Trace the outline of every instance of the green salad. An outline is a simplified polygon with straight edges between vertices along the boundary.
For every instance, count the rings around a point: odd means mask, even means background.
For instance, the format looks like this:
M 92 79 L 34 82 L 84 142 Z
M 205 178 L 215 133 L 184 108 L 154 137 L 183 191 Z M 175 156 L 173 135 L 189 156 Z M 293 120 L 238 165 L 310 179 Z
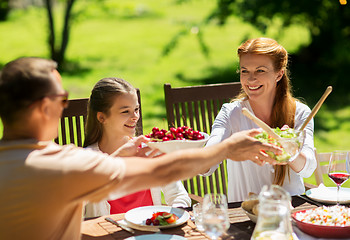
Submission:
M 285 125 L 282 129 L 278 128 L 273 129 L 278 135 L 288 141 L 295 143 L 295 149 L 291 150 L 288 152 L 283 148 L 279 142 L 268 134 L 268 133 L 264 131 L 256 135 L 255 138 L 264 143 L 268 143 L 282 148 L 282 154 L 278 155 L 270 151 L 266 151 L 266 153 L 277 161 L 282 162 L 288 161 L 292 156 L 293 155 L 297 153 L 301 145 L 298 134 L 293 128 L 285 127 Z

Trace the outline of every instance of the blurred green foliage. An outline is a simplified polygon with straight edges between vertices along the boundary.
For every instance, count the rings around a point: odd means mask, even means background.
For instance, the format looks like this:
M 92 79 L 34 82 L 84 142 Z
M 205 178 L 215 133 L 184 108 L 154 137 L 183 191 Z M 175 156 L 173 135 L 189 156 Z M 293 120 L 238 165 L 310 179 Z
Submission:
M 7 16 L 9 12 L 10 8 L 9 4 L 9 0 L 0 0 L 0 21 L 3 21 L 7 19 Z
M 292 24 L 301 24 L 309 29 L 311 39 L 310 44 L 304 45 L 295 53 L 291 55 L 291 70 L 293 74 L 293 84 L 297 95 L 304 96 L 309 103 L 314 103 L 328 85 L 332 85 L 337 92 L 337 96 L 327 102 L 337 108 L 348 104 L 350 98 L 349 91 L 350 83 L 347 70 L 350 64 L 350 4 L 342 5 L 336 0 L 315 0 L 301 1 L 279 0 L 217 0 L 217 5 L 208 18 L 216 20 L 222 25 L 226 23 L 230 16 L 239 16 L 244 21 L 252 24 L 265 34 L 269 27 L 276 24 L 276 18 L 279 22 L 280 34 L 284 34 L 284 29 Z
M 344 66 L 350 54 L 346 43 L 334 46 L 324 40 L 324 50 L 308 55 L 311 50 L 301 53 L 312 44 L 313 36 L 302 16 L 298 16 L 288 27 L 284 22 L 282 13 L 265 17 L 266 27 L 257 28 L 259 24 L 251 24 L 233 15 L 233 11 L 239 11 L 238 6 L 227 5 L 230 1 L 222 1 L 221 11 L 226 11 L 221 18 L 214 18 L 218 13 L 217 0 L 170 0 L 166 1 L 148 0 L 77 0 L 72 13 L 73 19 L 71 29 L 70 43 L 67 49 L 67 62 L 62 73 L 64 86 L 70 93 L 71 98 L 88 97 L 93 86 L 100 78 L 113 76 L 123 78 L 141 90 L 141 98 L 144 133 L 150 132 L 153 126 L 167 128 L 163 89 L 163 83 L 171 83 L 173 87 L 185 86 L 219 82 L 238 81 L 239 77 L 236 71 L 238 64 L 236 49 L 244 39 L 264 36 L 274 38 L 286 48 L 291 55 L 291 74 L 296 96 L 305 98 L 310 108 L 314 105 L 328 85 L 332 84 L 334 89 L 315 118 L 315 146 L 320 153 L 340 149 L 347 150 L 350 145 L 350 107 L 347 103 L 348 88 L 335 85 L 333 79 L 340 79 L 338 72 L 346 72 L 349 65 Z M 45 9 L 37 7 L 30 7 L 26 9 L 16 9 L 8 14 L 8 20 L 0 23 L 0 68 L 9 61 L 22 56 L 50 57 L 47 45 L 47 25 Z M 265 5 L 275 2 L 276 8 L 286 0 L 272 1 L 259 1 L 260 9 L 252 5 L 250 10 L 241 8 L 242 14 L 253 14 L 265 11 Z M 58 4 L 54 10 L 58 30 L 62 27 L 63 7 Z M 338 47 L 337 53 L 342 56 L 343 60 L 334 60 L 333 53 L 328 51 L 329 46 Z M 311 8 L 313 0 L 306 1 L 290 1 L 290 4 L 308 4 Z M 345 75 L 340 83 L 344 86 L 349 78 Z M 340 64 L 338 69 L 329 69 L 328 62 L 330 66 Z M 169 42 L 180 33 L 173 46 Z M 321 56 L 329 54 L 329 58 L 321 61 Z M 307 182 L 316 183 L 313 175 Z M 246 4 L 259 2 L 254 0 L 248 0 Z M 343 33 L 349 33 L 349 27 L 344 28 Z M 0 123 L 0 138 L 3 129 Z M 326 3 L 331 1 L 325 0 L 317 3 Z M 327 11 L 323 11 L 322 16 L 327 15 Z M 337 0 L 330 5 L 338 4 Z
M 303 41 L 294 52 L 287 48 L 290 54 L 289 67 L 291 71 L 291 77 L 295 96 L 302 99 L 311 107 L 314 106 L 328 85 L 333 85 L 333 91 L 318 114 L 315 118 L 315 146 L 325 151 L 331 151 L 336 145 L 338 149 L 349 149 L 348 135 L 350 123 L 349 119 L 350 83 L 347 70 L 350 65 L 350 5 L 341 5 L 337 0 L 317 0 L 301 1 L 279 0 L 216 0 L 216 5 L 210 13 L 199 22 L 202 31 L 207 25 L 216 24 L 221 27 L 230 24 L 230 20 L 237 16 L 244 22 L 250 23 L 262 32 L 262 36 L 268 36 L 274 38 L 286 47 L 281 39 L 286 38 L 292 38 L 294 33 L 298 35 L 298 31 L 289 34 L 286 30 L 292 26 L 303 26 L 309 30 L 309 40 Z M 239 75 L 229 68 L 212 68 L 212 75 L 198 80 L 203 84 L 220 82 L 239 81 Z M 177 38 L 173 38 L 168 46 L 168 53 L 178 47 Z M 253 36 L 249 34 L 240 34 L 240 41 L 242 42 Z M 191 80 L 180 75 L 178 76 L 186 82 Z
M 319 68 L 313 60 L 300 65 L 298 60 L 301 49 L 311 44 L 311 33 L 303 22 L 284 27 L 283 18 L 276 16 L 272 17 L 263 34 L 257 27 L 231 14 L 225 20 L 225 24 L 220 26 L 220 21 L 214 18 L 217 0 L 170 0 L 166 1 L 152 0 L 77 0 L 72 13 L 71 39 L 67 51 L 67 62 L 62 72 L 64 87 L 69 90 L 71 98 L 88 97 L 95 82 L 103 77 L 114 76 L 123 78 L 141 90 L 144 132 L 149 132 L 153 126 L 166 127 L 163 83 L 170 83 L 175 87 L 221 82 L 238 81 L 239 77 L 236 72 L 238 64 L 236 49 L 244 39 L 264 36 L 274 38 L 286 48 L 291 55 L 291 74 L 296 96 L 306 99 L 307 104 L 312 108 L 334 76 L 338 78 L 338 71 Z M 21 56 L 32 56 L 49 57 L 49 52 L 46 44 L 47 38 L 46 10 L 37 6 L 11 11 L 6 22 L 0 22 L 0 33 L 2 37 L 0 43 L 0 68 L 7 62 Z M 347 94 L 346 89 L 333 85 L 334 89 L 315 118 L 315 145 L 321 152 L 349 148 L 350 143 L 349 132 L 350 107 L 344 104 Z M 63 11 L 64 5 L 57 4 L 55 8 L 55 16 L 58 29 L 62 28 Z M 177 47 L 163 56 L 164 50 L 174 36 L 180 32 L 184 32 L 175 43 Z M 346 67 L 340 71 L 347 71 Z M 314 87 L 321 84 L 322 87 Z

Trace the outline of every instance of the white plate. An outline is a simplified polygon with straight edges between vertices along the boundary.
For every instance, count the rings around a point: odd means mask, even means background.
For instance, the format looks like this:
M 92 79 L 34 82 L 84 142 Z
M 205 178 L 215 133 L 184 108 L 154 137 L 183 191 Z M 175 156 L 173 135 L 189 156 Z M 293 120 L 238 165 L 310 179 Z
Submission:
M 177 235 L 159 234 L 146 234 L 148 235 L 143 235 L 132 237 L 130 237 L 124 240 L 186 240 L 186 238 Z
M 170 228 L 178 226 L 184 224 L 189 218 L 189 213 L 186 211 L 180 208 L 175 208 L 168 206 L 144 206 L 146 207 L 141 207 L 130 210 L 125 214 L 125 221 L 132 227 L 133 224 L 144 227 L 154 228 L 156 227 L 161 229 L 166 228 Z M 152 214 L 158 212 L 162 212 L 160 211 L 168 212 L 176 215 L 179 219 L 174 223 L 169 225 L 163 226 L 155 226 L 151 225 L 151 226 L 145 224 L 145 223 L 147 219 L 152 217 Z
M 337 200 L 337 188 L 335 187 L 321 187 L 323 188 L 318 187 L 320 188 L 315 188 L 307 190 L 305 195 L 312 199 L 322 203 L 331 204 L 336 204 Z M 339 193 L 339 199 L 341 204 L 349 204 L 350 202 L 350 190 L 349 188 L 341 187 Z

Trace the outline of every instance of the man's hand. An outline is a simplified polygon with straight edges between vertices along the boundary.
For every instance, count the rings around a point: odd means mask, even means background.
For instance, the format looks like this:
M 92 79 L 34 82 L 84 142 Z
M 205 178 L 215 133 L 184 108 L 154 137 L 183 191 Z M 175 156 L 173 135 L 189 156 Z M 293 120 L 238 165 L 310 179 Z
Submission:
M 229 138 L 225 140 L 229 146 L 228 154 L 228 158 L 237 161 L 251 160 L 259 165 L 263 165 L 267 162 L 273 165 L 282 164 L 275 160 L 265 153 L 264 151 L 271 151 L 277 154 L 281 154 L 283 152 L 280 148 L 267 143 L 263 143 L 253 137 L 261 132 L 256 129 L 252 129 L 254 130 L 242 131 L 234 134 Z
M 151 151 L 153 150 L 152 149 L 148 147 L 142 147 L 142 143 L 146 143 L 150 140 L 149 139 L 142 135 L 141 136 L 133 138 L 125 144 L 116 150 L 111 156 L 128 157 L 134 156 L 141 157 L 148 157 L 150 158 L 155 156 L 160 151 L 156 150 Z

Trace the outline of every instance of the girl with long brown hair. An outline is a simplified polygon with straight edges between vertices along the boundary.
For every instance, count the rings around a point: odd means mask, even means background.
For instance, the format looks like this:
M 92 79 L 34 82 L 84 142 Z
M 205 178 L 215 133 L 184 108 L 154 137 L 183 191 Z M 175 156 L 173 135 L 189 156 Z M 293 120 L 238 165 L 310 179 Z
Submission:
M 237 52 L 240 60 L 240 80 L 242 87 L 241 93 L 230 103 L 224 104 L 217 117 L 213 125 L 211 135 L 209 140 L 207 146 L 213 145 L 224 140 L 236 132 L 253 128 L 257 128 L 257 125 L 243 115 L 241 110 L 245 107 L 257 117 L 273 128 L 277 127 L 281 128 L 285 125 L 298 129 L 311 112 L 310 108 L 293 97 L 287 66 L 288 62 L 288 54 L 286 50 L 274 40 L 269 38 L 258 38 L 246 41 L 239 47 Z M 230 202 L 235 201 L 242 201 L 247 197 L 249 192 L 259 193 L 264 185 L 278 184 L 284 188 L 292 195 L 304 193 L 304 189 L 303 178 L 311 176 L 317 165 L 314 153 L 313 133 L 314 129 L 313 120 L 305 127 L 306 135 L 305 142 L 300 154 L 294 161 L 283 164 L 273 166 L 269 164 L 262 166 L 255 165 L 250 161 L 239 162 L 227 161 L 228 177 L 228 199 Z M 210 174 L 218 167 L 212 167 L 206 175 Z
M 86 136 L 84 146 L 104 153 L 111 154 L 129 141 L 134 137 L 135 133 L 136 124 L 139 119 L 139 104 L 135 88 L 125 80 L 117 78 L 104 78 L 97 82 L 91 93 L 88 106 L 88 114 L 86 128 Z M 153 205 L 161 205 L 161 192 L 163 192 L 166 203 L 171 206 L 176 207 L 189 207 L 192 202 L 180 180 L 159 188 L 153 188 L 131 194 L 119 199 L 112 200 L 89 204 L 86 206 L 85 217 L 92 217 L 120 213 L 124 213 L 133 208 L 137 207 Z

